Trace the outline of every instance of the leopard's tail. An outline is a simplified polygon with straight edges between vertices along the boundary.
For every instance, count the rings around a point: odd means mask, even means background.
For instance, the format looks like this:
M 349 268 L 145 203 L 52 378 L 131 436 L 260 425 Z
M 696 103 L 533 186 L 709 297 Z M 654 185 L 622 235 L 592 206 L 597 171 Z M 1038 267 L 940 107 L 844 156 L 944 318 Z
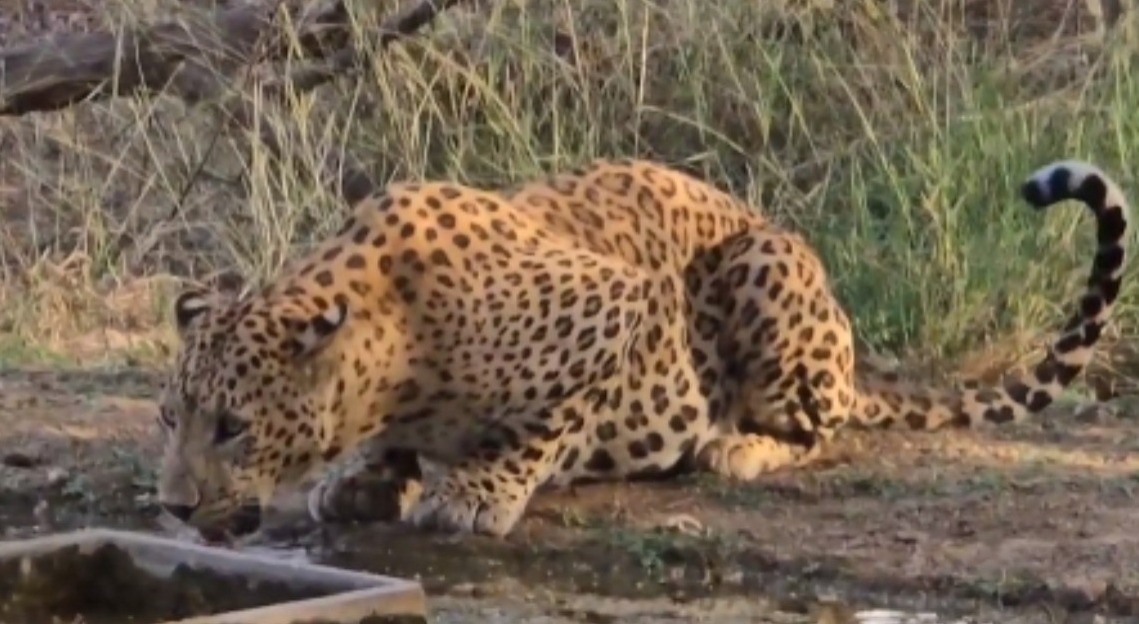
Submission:
M 999 385 L 946 390 L 907 383 L 873 369 L 858 371 L 857 376 L 858 390 L 853 409 L 853 420 L 861 425 L 883 427 L 898 424 L 914 429 L 935 429 L 948 425 L 966 428 L 980 422 L 1002 423 L 1021 420 L 1051 404 L 1090 361 L 1094 350 L 1119 294 L 1125 264 L 1130 207 L 1118 185 L 1096 166 L 1079 161 L 1059 161 L 1035 171 L 1022 187 L 1022 195 L 1034 207 L 1041 210 L 1061 201 L 1073 199 L 1083 202 L 1095 216 L 1097 224 L 1097 250 L 1079 307 L 1050 346 L 1044 358 L 1027 373 L 1009 378 Z

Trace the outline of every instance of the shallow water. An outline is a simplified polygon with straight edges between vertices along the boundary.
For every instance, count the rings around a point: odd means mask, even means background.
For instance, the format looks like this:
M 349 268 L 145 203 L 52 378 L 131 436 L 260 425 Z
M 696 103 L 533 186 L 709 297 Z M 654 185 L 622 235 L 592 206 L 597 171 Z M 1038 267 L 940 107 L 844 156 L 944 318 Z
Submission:
M 70 546 L 32 557 L 0 560 L 0 620 L 8 624 L 71 621 L 81 614 L 84 621 L 99 620 L 142 623 L 174 620 L 326 595 L 326 590 L 264 580 L 252 581 L 241 575 L 228 574 L 181 565 L 176 567 L 169 578 L 154 575 L 139 567 L 129 553 L 114 545 L 106 544 L 89 553 L 82 553 L 79 546 Z

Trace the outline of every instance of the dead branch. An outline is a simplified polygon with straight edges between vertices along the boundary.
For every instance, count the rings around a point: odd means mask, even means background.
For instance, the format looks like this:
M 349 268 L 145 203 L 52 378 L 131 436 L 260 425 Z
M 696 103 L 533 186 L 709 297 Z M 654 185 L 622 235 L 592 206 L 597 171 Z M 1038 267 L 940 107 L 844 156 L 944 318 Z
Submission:
M 88 99 L 156 93 L 168 85 L 187 61 L 222 72 L 258 61 L 255 55 L 261 53 L 267 58 L 279 58 L 285 54 L 287 43 L 276 27 L 276 6 L 243 5 L 211 13 L 189 9 L 181 19 L 146 28 L 125 29 L 122 33 L 101 32 L 73 35 L 60 35 L 0 51 L 0 116 L 22 115 L 30 112 L 58 110 Z M 330 50 L 340 49 L 350 41 L 347 10 L 341 2 L 332 2 L 312 11 L 304 12 L 285 6 L 298 26 L 297 35 L 302 52 L 318 57 Z
M 352 42 L 350 16 L 342 0 L 330 0 L 307 12 L 285 4 L 291 22 L 296 24 L 296 38 L 291 40 L 280 31 L 278 6 L 243 5 L 211 13 L 191 13 L 182 19 L 146 28 L 127 29 L 123 32 L 65 35 L 0 51 L 0 116 L 22 115 L 30 112 L 58 110 L 86 100 L 167 92 L 192 106 L 207 102 L 215 104 L 228 123 L 244 130 L 260 127 L 260 139 L 275 157 L 281 158 L 281 145 L 270 125 L 260 118 L 246 94 L 234 83 L 237 70 L 265 60 L 279 60 L 288 54 L 291 41 L 297 42 L 302 54 L 317 61 L 265 86 L 269 102 L 283 103 L 288 94 L 311 90 L 357 68 L 369 43 L 378 51 L 397 39 L 413 34 L 440 13 L 463 0 L 424 0 L 407 12 L 384 22 L 375 42 Z M 347 157 L 338 167 L 342 195 L 350 205 L 374 191 L 375 184 Z

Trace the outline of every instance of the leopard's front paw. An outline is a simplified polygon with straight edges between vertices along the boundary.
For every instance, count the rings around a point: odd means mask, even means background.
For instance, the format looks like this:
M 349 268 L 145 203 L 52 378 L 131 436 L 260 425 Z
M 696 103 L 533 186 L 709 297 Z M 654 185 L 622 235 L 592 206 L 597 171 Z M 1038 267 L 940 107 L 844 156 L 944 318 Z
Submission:
M 507 535 L 522 517 L 529 499 L 528 495 L 496 491 L 489 491 L 473 481 L 465 481 L 472 486 L 466 487 L 459 485 L 460 480 L 450 477 L 445 477 L 429 484 L 408 515 L 407 521 L 417 527 L 445 532 L 479 534 L 500 537 Z
M 343 475 L 330 475 L 314 486 L 308 493 L 308 509 L 311 517 L 319 523 L 347 523 L 396 522 L 405 520 L 413 506 L 419 498 L 424 488 L 418 479 L 398 479 L 363 468 Z

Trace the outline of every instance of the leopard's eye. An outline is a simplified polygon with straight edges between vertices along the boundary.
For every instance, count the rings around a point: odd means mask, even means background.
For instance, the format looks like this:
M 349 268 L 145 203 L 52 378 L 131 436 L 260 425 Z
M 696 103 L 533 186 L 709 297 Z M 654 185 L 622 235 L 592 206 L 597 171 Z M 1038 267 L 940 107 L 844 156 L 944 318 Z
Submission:
M 177 420 L 174 415 L 173 411 L 164 407 L 160 409 L 158 417 L 159 424 L 165 429 L 170 430 L 176 429 L 177 425 Z
M 218 417 L 214 437 L 214 443 L 220 445 L 240 436 L 248 429 L 249 423 L 233 414 L 229 412 L 224 412 Z

